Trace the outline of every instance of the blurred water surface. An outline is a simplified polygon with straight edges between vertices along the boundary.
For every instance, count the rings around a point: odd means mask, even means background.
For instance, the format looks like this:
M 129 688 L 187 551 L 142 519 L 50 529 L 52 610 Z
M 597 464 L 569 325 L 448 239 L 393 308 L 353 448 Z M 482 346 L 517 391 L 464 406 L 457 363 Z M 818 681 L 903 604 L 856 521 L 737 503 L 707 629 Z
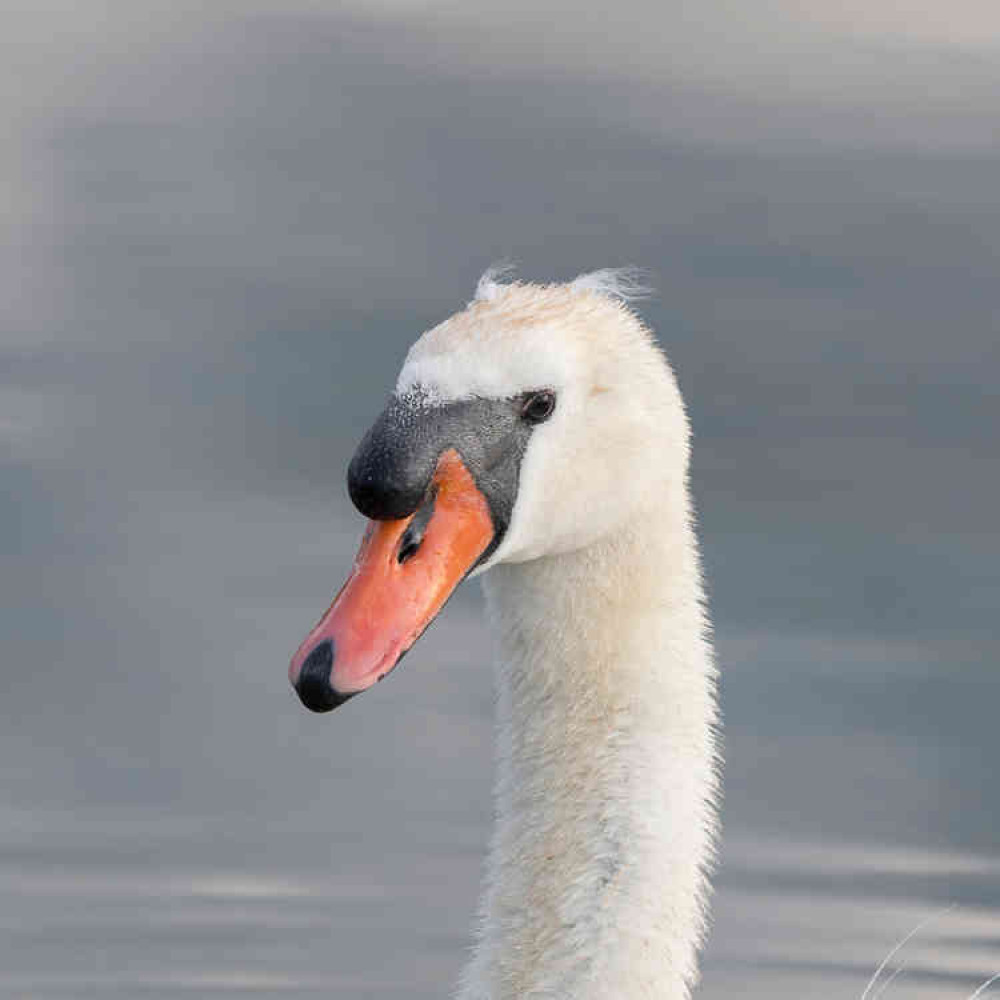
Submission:
M 958 2 L 946 25 L 916 8 L 902 20 L 878 2 L 843 16 L 761 2 L 695 21 L 677 4 L 626 3 L 615 23 L 540 35 L 535 4 L 469 10 L 441 6 L 285 4 L 149 5 L 96 2 L 11 8 L 2 45 L 0 113 L 15 140 L 3 149 L 0 363 L 0 996 L 26 998 L 339 995 L 382 1000 L 447 996 L 466 953 L 490 819 L 492 684 L 476 586 L 465 588 L 392 679 L 331 717 L 308 716 L 286 685 L 286 659 L 347 572 L 361 526 L 342 485 L 350 450 L 384 400 L 409 341 L 466 300 L 486 264 L 512 255 L 528 277 L 560 279 L 597 266 L 647 264 L 661 295 L 643 309 L 677 368 L 696 430 L 694 478 L 719 647 L 727 747 L 724 841 L 702 996 L 859 998 L 873 969 L 905 933 L 938 913 L 897 958 L 907 965 L 885 996 L 964 998 L 1000 967 L 998 564 L 996 452 L 1000 266 L 999 33 L 985 6 Z

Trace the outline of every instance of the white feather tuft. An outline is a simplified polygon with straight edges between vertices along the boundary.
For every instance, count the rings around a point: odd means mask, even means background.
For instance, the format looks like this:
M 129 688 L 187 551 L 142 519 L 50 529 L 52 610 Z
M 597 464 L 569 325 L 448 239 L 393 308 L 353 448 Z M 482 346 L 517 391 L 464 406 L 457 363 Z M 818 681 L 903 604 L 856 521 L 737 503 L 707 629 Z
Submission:
M 633 267 L 600 269 L 580 275 L 567 285 L 575 291 L 587 291 L 628 303 L 648 298 L 654 294 L 654 290 L 648 282 L 648 274 L 644 269 Z M 493 301 L 511 282 L 503 280 L 515 272 L 516 266 L 512 261 L 502 260 L 488 267 L 477 283 L 473 301 Z
M 514 262 L 509 260 L 501 260 L 489 266 L 478 281 L 474 296 L 474 301 L 493 301 L 505 285 L 502 279 L 509 276 L 515 270 L 516 266 Z
M 651 297 L 655 292 L 648 282 L 648 273 L 641 268 L 624 267 L 602 269 L 580 275 L 569 284 L 574 290 L 590 291 L 628 303 Z

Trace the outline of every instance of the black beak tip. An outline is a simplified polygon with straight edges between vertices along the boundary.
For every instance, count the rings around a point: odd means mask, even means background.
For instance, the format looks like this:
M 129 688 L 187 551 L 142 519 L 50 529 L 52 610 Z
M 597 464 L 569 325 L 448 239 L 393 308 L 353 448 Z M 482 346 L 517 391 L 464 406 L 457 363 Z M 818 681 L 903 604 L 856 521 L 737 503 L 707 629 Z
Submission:
M 332 687 L 330 680 L 332 667 L 335 654 L 332 641 L 324 640 L 314 647 L 302 665 L 295 688 L 303 704 L 313 712 L 322 713 L 328 712 L 338 707 L 351 698 L 353 694 L 341 694 Z

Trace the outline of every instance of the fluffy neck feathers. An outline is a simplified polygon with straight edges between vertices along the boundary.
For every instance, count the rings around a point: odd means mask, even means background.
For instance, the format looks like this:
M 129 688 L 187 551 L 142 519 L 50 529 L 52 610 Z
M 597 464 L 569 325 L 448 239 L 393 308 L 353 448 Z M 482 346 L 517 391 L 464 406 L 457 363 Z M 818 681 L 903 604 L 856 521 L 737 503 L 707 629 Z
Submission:
M 497 647 L 498 730 L 497 823 L 487 867 L 480 940 L 460 993 L 461 1000 L 608 1000 L 684 1000 L 696 976 L 696 951 L 704 929 L 705 871 L 712 854 L 717 793 L 714 670 L 705 632 L 698 558 L 683 487 L 675 486 L 670 499 L 596 544 L 568 554 L 492 569 L 483 580 Z

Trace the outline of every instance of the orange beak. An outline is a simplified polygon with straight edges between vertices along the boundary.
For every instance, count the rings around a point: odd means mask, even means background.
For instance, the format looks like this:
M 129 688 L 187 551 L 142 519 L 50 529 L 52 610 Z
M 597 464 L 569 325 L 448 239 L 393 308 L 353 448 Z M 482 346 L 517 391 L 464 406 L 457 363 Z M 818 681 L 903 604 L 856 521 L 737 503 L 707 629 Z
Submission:
M 441 455 L 425 502 L 414 514 L 399 520 L 369 522 L 350 576 L 331 605 L 292 658 L 288 675 L 306 706 L 316 711 L 330 710 L 384 677 L 421 635 L 489 545 L 495 533 L 488 504 L 456 451 L 450 450 Z

